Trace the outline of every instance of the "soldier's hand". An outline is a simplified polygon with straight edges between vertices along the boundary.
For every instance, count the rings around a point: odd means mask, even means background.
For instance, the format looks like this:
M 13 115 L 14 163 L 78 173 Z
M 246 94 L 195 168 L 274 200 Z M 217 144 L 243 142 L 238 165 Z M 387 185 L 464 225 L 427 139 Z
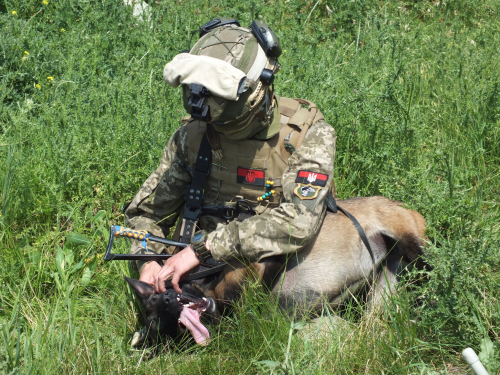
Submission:
M 180 278 L 200 264 L 197 256 L 190 245 L 167 260 L 159 272 L 155 276 L 154 289 L 155 293 L 162 293 L 166 291 L 165 282 L 169 277 L 173 275 L 171 282 L 173 287 L 178 293 L 183 293 L 179 286 L 179 282 Z
M 145 264 L 140 275 L 140 276 L 139 280 L 147 283 L 151 285 L 154 285 L 155 279 L 155 277 L 161 269 L 161 265 L 154 261 L 152 261 L 146 264 Z

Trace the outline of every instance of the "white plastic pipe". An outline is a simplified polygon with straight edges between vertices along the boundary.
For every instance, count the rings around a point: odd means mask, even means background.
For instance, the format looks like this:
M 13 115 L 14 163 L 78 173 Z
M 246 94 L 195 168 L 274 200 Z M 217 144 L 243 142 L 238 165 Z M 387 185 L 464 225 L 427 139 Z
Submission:
M 462 355 L 466 361 L 470 366 L 476 375 L 489 375 L 487 371 L 479 359 L 479 358 L 475 352 L 472 348 L 467 348 L 463 350 Z

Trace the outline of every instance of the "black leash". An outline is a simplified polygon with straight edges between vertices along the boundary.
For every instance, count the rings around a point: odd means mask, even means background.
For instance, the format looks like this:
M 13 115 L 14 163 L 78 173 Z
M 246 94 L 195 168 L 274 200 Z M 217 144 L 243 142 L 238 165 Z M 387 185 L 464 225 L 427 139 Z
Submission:
M 178 282 L 181 284 L 191 281 L 195 280 L 202 279 L 210 275 L 220 272 L 225 268 L 226 264 L 225 263 L 212 268 L 202 271 L 200 271 L 190 274 L 188 278 L 184 279 L 182 279 Z M 173 287 L 171 281 L 171 279 L 169 279 L 165 281 L 165 286 L 167 289 Z
M 362 241 L 368 250 L 370 254 L 373 264 L 376 265 L 376 263 L 373 251 L 364 230 L 356 218 L 347 211 L 341 207 L 337 205 L 335 199 L 330 192 L 327 203 L 327 207 L 331 212 L 336 213 L 340 210 L 343 213 L 352 221 Z
M 366 235 L 366 234 L 361 225 L 355 217 L 346 210 L 339 206 L 336 202 L 333 196 L 330 194 L 327 203 L 327 207 L 331 212 L 336 213 L 340 211 L 346 215 L 352 222 L 358 232 L 359 235 L 366 248 L 367 248 L 370 254 L 373 264 L 376 265 L 375 257 L 371 246 Z M 223 270 L 226 265 L 225 263 L 206 270 L 197 272 L 189 275 L 186 281 L 190 281 L 200 279 Z

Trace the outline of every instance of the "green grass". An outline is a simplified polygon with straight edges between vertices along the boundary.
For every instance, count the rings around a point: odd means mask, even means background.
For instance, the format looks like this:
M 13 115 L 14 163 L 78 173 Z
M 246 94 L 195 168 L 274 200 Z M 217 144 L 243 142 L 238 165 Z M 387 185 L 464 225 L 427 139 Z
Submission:
M 468 371 L 459 353 L 468 345 L 480 352 L 491 374 L 500 373 L 500 89 L 500 8 L 497 1 L 453 0 L 439 3 L 427 1 L 251 1 L 161 1 L 153 3 L 153 27 L 137 22 L 119 1 L 11 1 L 0 1 L 0 336 L 0 373 L 217 373 L 454 374 Z M 140 324 L 140 313 L 121 276 L 131 274 L 127 263 L 102 261 L 109 225 L 123 223 L 122 206 L 129 201 L 159 161 L 163 148 L 183 115 L 180 91 L 168 87 L 162 80 L 163 66 L 187 45 L 198 26 L 217 15 L 237 18 L 245 24 L 258 17 L 270 24 L 279 36 L 284 50 L 275 86 L 279 95 L 305 98 L 315 102 L 338 134 L 335 177 L 339 197 L 382 195 L 402 201 L 423 214 L 428 224 L 430 274 L 410 277 L 400 295 L 386 303 L 392 307 L 383 314 L 370 314 L 354 303 L 345 307 L 342 320 L 333 325 L 330 332 L 312 339 L 284 316 L 257 288 L 251 287 L 243 304 L 219 326 L 211 328 L 214 341 L 208 348 L 194 348 L 186 352 L 166 349 L 149 362 L 145 353 L 128 349 L 132 334 Z M 115 250 L 127 252 L 125 240 Z

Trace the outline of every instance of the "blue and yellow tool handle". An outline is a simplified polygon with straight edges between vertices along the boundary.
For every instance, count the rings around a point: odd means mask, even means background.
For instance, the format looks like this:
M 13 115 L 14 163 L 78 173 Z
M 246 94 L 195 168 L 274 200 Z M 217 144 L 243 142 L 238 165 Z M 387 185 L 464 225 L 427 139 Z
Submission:
M 114 236 L 117 237 L 119 236 L 149 242 L 149 241 L 158 242 L 163 244 L 176 246 L 184 248 L 190 244 L 184 243 L 167 239 L 160 237 L 155 236 L 144 230 L 136 230 L 129 228 L 115 225 L 111 227 L 115 229 L 110 232 L 114 232 Z
M 135 230 L 130 228 L 118 226 L 114 226 L 116 230 L 114 233 L 114 236 L 117 237 L 119 236 L 131 238 L 131 239 L 144 240 L 148 241 L 151 234 L 144 230 Z
M 104 258 L 105 261 L 116 260 L 142 260 L 146 261 L 165 260 L 172 256 L 167 254 L 156 254 L 147 250 L 146 241 L 152 241 L 183 248 L 189 245 L 185 243 L 175 241 L 151 235 L 151 234 L 145 231 L 141 231 L 119 226 L 112 225 L 110 228 L 110 234 L 108 244 Z M 115 237 L 126 237 L 142 241 L 144 249 L 147 253 L 139 254 L 112 254 L 112 248 Z

